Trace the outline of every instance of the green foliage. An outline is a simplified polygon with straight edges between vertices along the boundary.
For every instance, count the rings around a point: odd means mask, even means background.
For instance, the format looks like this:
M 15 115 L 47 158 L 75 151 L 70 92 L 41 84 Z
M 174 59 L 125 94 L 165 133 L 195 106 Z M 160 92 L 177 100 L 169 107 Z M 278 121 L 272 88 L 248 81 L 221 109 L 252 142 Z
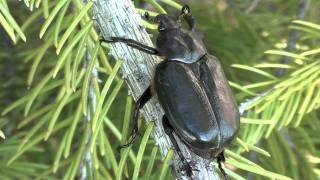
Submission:
M 126 142 L 130 134 L 130 119 L 133 102 L 123 81 L 117 74 L 123 62 L 107 56 L 104 49 L 97 42 L 99 36 L 94 27 L 91 11 L 92 0 L 85 4 L 80 0 L 63 0 L 59 1 L 37 0 L 24 0 L 24 4 L 11 1 L 0 0 L 0 31 L 2 38 L 0 44 L 0 80 L 2 87 L 0 94 L 0 108 L 1 112 L 0 123 L 0 179 L 73 179 L 84 176 L 97 179 L 161 179 L 172 178 L 169 167 L 173 154 L 172 149 L 162 159 L 153 140 L 149 138 L 154 124 L 140 124 L 141 139 L 134 146 L 118 151 L 118 146 Z M 241 127 L 240 134 L 233 146 L 226 150 L 226 173 L 234 179 L 310 179 L 320 179 L 320 157 L 318 131 L 320 127 L 319 118 L 320 96 L 320 71 L 319 50 L 320 26 L 317 21 L 319 2 L 312 1 L 305 20 L 294 19 L 298 6 L 297 1 L 261 1 L 253 10 L 251 1 L 243 0 L 238 2 L 224 1 L 204 1 L 190 5 L 198 21 L 197 27 L 202 31 L 209 51 L 220 59 L 241 108 L 246 110 L 241 118 Z M 137 0 L 136 5 L 138 13 L 144 13 L 146 9 L 144 3 L 151 5 L 148 11 L 152 17 L 160 13 L 177 14 L 182 6 L 175 1 L 167 0 L 141 2 Z M 289 52 L 285 50 L 288 34 L 292 29 L 299 32 L 295 52 Z M 142 20 L 141 24 L 151 33 L 156 34 L 156 26 Z M 284 69 L 286 73 L 282 76 L 276 75 L 279 69 Z M 289 58 L 288 63 L 283 63 L 284 56 Z M 19 42 L 20 38 L 27 43 Z

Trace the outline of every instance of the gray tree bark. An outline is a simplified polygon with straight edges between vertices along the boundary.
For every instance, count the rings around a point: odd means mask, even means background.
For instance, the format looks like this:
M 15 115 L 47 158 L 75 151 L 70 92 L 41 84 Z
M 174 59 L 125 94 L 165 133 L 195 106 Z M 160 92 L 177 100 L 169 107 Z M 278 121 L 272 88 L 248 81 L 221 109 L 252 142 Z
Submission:
M 93 11 L 93 15 L 97 22 L 97 24 L 102 36 L 105 38 L 112 36 L 130 38 L 138 41 L 150 46 L 153 46 L 150 38 L 147 32 L 140 24 L 141 17 L 137 13 L 131 0 L 95 0 Z M 150 84 L 155 66 L 162 60 L 158 57 L 149 55 L 138 50 L 129 47 L 122 43 L 109 44 L 111 45 L 110 52 L 116 59 L 123 60 L 123 64 L 121 68 L 121 76 L 126 82 L 130 90 L 130 93 L 136 101 L 138 98 Z M 161 121 L 162 121 L 163 111 L 155 96 L 142 110 L 142 114 L 147 122 L 153 121 L 155 124 L 152 135 L 159 148 L 163 158 L 171 147 L 173 148 L 168 136 L 164 132 Z M 176 136 L 179 145 L 184 155 L 189 162 L 193 170 L 193 179 L 200 180 L 213 180 L 220 179 L 211 162 L 196 155 L 187 148 Z M 185 172 L 181 170 L 181 161 L 176 152 L 172 161 L 171 161 L 175 179 L 188 179 Z

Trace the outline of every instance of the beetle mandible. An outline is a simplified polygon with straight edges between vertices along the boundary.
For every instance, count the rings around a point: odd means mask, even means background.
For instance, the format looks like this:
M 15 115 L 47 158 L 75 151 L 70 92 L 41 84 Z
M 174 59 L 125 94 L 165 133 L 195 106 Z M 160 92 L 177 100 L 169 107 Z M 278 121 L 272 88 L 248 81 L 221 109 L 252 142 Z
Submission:
M 190 166 L 183 156 L 173 135 L 174 132 L 195 154 L 207 159 L 217 159 L 219 167 L 224 176 L 226 177 L 225 171 L 221 168 L 221 164 L 224 160 L 223 150 L 227 146 L 231 144 L 238 134 L 240 118 L 239 112 L 231 90 L 220 63 L 217 58 L 207 52 L 206 48 L 202 41 L 195 32 L 195 21 L 190 12 L 190 9 L 186 4 L 182 9 L 181 13 L 178 19 L 161 13 L 152 19 L 146 12 L 145 18 L 158 24 L 158 30 L 159 34 L 156 41 L 156 48 L 150 47 L 142 44 L 132 39 L 128 39 L 119 37 L 111 37 L 99 41 L 111 43 L 120 42 L 149 54 L 166 57 L 163 61 L 156 66 L 153 82 L 140 97 L 136 103 L 132 118 L 133 126 L 131 139 L 128 144 L 121 146 L 126 147 L 134 142 L 138 129 L 138 123 L 139 111 L 152 97 L 154 91 L 160 103 L 165 112 L 162 123 L 166 133 L 170 139 L 185 167 L 188 175 L 191 177 L 192 170 Z M 183 18 L 190 28 L 182 28 L 181 23 Z

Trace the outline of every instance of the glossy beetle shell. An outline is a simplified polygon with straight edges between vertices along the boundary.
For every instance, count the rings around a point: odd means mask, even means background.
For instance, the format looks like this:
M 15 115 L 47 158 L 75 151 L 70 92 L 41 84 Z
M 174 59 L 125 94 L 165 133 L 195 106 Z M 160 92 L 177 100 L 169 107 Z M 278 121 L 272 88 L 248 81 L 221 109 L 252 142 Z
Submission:
M 156 41 L 157 49 L 160 55 L 165 57 L 169 60 L 177 61 L 185 63 L 193 63 L 199 60 L 203 56 L 207 53 L 205 46 L 202 41 L 194 31 L 187 30 L 182 28 L 178 25 L 176 20 L 172 17 L 162 14 L 156 17 L 159 21 L 159 25 L 160 29 L 159 34 Z
M 179 137 L 184 142 L 197 154 L 203 157 L 209 158 L 213 158 L 235 139 L 239 129 L 239 112 L 232 93 L 219 62 L 213 55 L 206 55 L 192 63 L 185 63 L 177 61 L 164 61 L 158 65 L 155 72 L 154 83 L 160 104 L 161 104 L 170 123 Z
M 164 33 L 159 33 L 159 35 L 157 39 L 157 48 L 162 55 L 169 59 L 186 63 L 194 63 L 207 53 L 204 45 L 197 35 L 193 32 L 187 30 L 181 29 L 173 29 L 168 32 L 168 31 Z

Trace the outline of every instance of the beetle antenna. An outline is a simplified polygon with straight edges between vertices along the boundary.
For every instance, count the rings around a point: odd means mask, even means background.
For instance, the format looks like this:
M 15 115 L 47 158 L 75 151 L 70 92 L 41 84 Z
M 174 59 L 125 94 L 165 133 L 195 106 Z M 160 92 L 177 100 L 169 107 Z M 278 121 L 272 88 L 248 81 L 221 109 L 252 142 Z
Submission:
M 188 5 L 184 5 L 181 10 L 181 12 L 178 18 L 178 20 L 180 20 L 190 13 L 190 7 Z
M 188 5 L 184 5 L 182 8 L 182 10 L 181 14 L 185 14 L 185 15 L 190 13 L 190 7 Z
M 151 17 L 149 13 L 147 11 L 144 13 L 144 17 L 147 21 L 155 23 L 153 22 L 155 22 L 155 18 Z

